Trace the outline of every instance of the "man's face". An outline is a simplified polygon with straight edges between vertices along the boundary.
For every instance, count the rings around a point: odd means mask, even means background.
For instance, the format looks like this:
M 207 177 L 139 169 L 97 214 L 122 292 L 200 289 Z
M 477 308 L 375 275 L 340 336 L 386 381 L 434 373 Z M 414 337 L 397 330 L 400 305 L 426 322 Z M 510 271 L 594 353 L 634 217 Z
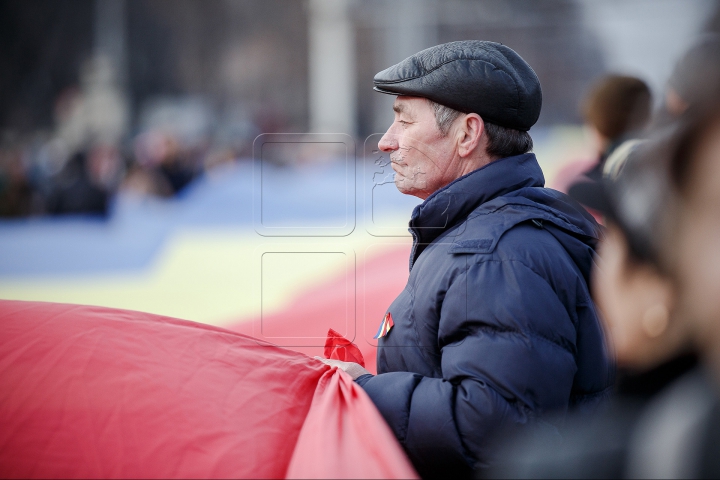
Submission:
M 444 137 L 437 126 L 433 109 L 426 99 L 418 97 L 398 96 L 393 107 L 395 114 L 393 123 L 379 142 L 379 148 L 383 151 L 389 153 L 395 175 L 395 184 L 401 193 L 416 196 L 424 200 L 433 192 L 446 185 L 459 176 L 459 165 L 454 136 L 451 134 Z

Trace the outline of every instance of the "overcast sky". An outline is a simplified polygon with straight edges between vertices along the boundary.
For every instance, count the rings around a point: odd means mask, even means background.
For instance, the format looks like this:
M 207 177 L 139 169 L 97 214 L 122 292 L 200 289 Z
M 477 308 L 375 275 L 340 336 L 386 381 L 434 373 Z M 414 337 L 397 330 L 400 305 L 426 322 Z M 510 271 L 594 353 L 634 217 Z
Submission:
M 601 40 L 607 66 L 610 70 L 640 76 L 648 82 L 656 93 L 662 91 L 673 66 L 684 50 L 689 47 L 714 12 L 717 3 L 713 0 L 579 0 L 584 8 L 585 20 Z

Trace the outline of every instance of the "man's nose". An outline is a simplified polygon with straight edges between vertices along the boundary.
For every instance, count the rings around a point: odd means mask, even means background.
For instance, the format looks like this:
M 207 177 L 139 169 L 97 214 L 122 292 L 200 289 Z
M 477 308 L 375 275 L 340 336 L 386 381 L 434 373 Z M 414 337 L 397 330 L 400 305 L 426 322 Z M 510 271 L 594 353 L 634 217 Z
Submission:
M 378 144 L 379 149 L 384 152 L 391 152 L 399 149 L 398 148 L 397 135 L 391 132 L 392 127 L 383 135 Z

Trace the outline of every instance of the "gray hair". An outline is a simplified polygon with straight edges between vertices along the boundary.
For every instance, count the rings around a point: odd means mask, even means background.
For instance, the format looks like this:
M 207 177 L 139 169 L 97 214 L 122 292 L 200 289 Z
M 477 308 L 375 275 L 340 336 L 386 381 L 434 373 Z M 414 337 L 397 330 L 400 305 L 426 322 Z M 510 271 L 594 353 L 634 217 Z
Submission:
M 503 158 L 523 154 L 532 150 L 533 146 L 533 142 L 528 132 L 508 128 L 487 122 L 485 122 L 485 130 L 488 140 L 487 153 L 492 156 L 499 158 Z M 440 104 L 428 99 L 428 101 L 434 112 L 437 126 L 442 136 L 447 136 L 452 123 L 464 113 Z
M 447 136 L 449 132 L 449 129 L 452 123 L 463 113 L 430 100 L 428 100 L 434 112 L 437 126 L 440 131 L 442 136 Z

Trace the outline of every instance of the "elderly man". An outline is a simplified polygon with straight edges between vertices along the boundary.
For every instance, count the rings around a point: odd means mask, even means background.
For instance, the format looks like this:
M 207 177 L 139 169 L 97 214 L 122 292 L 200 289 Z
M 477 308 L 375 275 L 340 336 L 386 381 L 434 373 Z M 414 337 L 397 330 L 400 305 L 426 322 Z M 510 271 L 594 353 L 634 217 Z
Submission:
M 425 200 L 414 210 L 409 224 L 413 239 L 408 285 L 389 308 L 378 331 L 377 376 L 370 375 L 358 365 L 328 360 L 351 374 L 370 396 L 423 476 L 467 475 L 492 461 L 493 434 L 501 429 L 532 423 L 544 414 L 574 407 L 591 408 L 607 395 L 612 377 L 596 312 L 587 287 L 598 227 L 584 208 L 561 193 L 544 188 L 544 177 L 533 153 L 529 130 L 539 117 L 542 95 L 537 75 L 519 55 L 504 45 L 482 41 L 463 41 L 440 45 L 423 51 L 375 75 L 375 91 L 397 95 L 394 105 L 395 119 L 378 146 L 390 154 L 398 190 Z

